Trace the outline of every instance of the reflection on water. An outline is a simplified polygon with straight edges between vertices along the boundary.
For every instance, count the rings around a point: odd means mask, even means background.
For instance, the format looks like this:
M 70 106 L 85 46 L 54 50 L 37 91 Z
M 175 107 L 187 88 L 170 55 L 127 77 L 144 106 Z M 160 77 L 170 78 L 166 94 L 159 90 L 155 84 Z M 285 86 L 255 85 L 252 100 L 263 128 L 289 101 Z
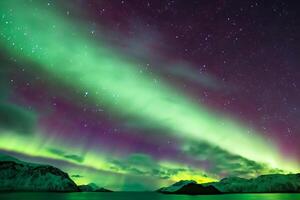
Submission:
M 216 195 L 200 195 L 196 196 L 178 195 L 165 195 L 152 192 L 115 192 L 113 193 L 4 193 L 0 194 L 0 200 L 132 200 L 136 199 L 141 200 L 295 200 L 300 199 L 300 194 L 238 194 Z

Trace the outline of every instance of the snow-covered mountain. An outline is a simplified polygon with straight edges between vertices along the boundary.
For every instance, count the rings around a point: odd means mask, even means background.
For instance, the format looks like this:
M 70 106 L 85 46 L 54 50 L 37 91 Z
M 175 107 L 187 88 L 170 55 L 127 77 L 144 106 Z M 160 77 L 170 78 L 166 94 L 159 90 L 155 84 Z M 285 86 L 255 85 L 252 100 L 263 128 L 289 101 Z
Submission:
M 79 191 L 77 186 L 70 178 L 67 173 L 64 172 L 57 168 L 53 167 L 49 165 L 43 165 L 35 164 L 24 162 L 12 157 L 0 154 L 0 191 L 47 191 L 68 192 Z
M 296 192 L 300 192 L 300 174 L 289 174 L 285 175 L 281 174 L 272 174 L 268 175 L 263 175 L 256 178 L 250 179 L 245 179 L 236 177 L 224 178 L 219 182 L 204 184 L 205 186 L 211 185 L 219 190 L 224 193 L 276 193 L 276 192 L 280 193 L 289 192 L 287 193 Z

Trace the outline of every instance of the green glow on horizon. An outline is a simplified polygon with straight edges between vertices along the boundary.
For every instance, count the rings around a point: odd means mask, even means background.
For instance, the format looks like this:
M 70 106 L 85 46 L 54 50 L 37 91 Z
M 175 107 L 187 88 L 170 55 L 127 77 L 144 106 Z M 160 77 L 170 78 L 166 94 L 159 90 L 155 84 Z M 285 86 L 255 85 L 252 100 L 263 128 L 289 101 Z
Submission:
M 6 132 L 0 134 L 0 150 L 3 149 L 14 152 L 18 152 L 26 156 L 35 157 L 48 158 L 69 163 L 70 167 L 61 167 L 59 168 L 67 172 L 71 177 L 78 185 L 92 183 L 90 182 L 95 182 L 100 185 L 108 187 L 115 190 L 122 190 L 122 185 L 125 185 L 125 176 L 131 175 L 130 171 L 119 169 L 112 161 L 112 159 L 120 159 L 120 157 L 116 156 L 101 154 L 95 151 L 90 151 L 84 155 L 84 161 L 81 163 L 56 155 L 48 151 L 50 148 L 54 148 L 80 155 L 80 148 L 67 145 L 62 141 L 54 140 L 50 138 L 45 139 L 39 134 L 35 134 L 28 137 L 11 132 Z M 158 163 L 159 168 L 166 171 L 178 168 L 183 169 L 184 167 L 187 171 L 183 171 L 167 180 L 163 180 L 158 177 L 156 177 L 158 184 L 152 187 L 155 189 L 170 184 L 183 178 L 186 179 L 192 179 L 199 182 L 211 182 L 217 180 L 216 178 L 204 177 L 202 170 L 198 169 L 187 168 L 185 165 L 168 161 L 162 161 Z M 72 177 L 73 174 L 79 174 L 83 177 L 77 178 L 73 178 Z M 142 178 L 154 178 L 146 174 Z M 108 173 L 112 174 L 109 176 L 106 174 Z
M 28 61 L 34 63 L 37 71 L 44 71 L 71 88 L 84 92 L 88 91 L 88 99 L 94 103 L 100 103 L 116 115 L 135 118 L 137 122 L 150 122 L 179 138 L 186 138 L 205 141 L 218 146 L 234 154 L 240 155 L 250 160 L 266 163 L 272 167 L 293 172 L 299 170 L 298 164 L 292 161 L 286 161 L 273 144 L 265 139 L 259 132 L 249 133 L 247 127 L 235 120 L 209 110 L 205 106 L 195 102 L 184 93 L 174 88 L 159 77 L 146 72 L 141 73 L 138 67 L 141 63 L 124 57 L 110 46 L 103 41 L 93 41 L 84 29 L 84 25 L 74 22 L 54 9 L 33 2 L 25 4 L 29 1 L 12 1 L 0 1 L 0 9 L 2 16 L 0 23 L 1 32 L 0 45 L 19 61 Z M 105 162 L 101 162 L 101 157 L 95 160 L 87 161 L 86 165 L 93 166 L 98 162 L 105 166 Z M 6 145 L 1 142 L 0 147 L 5 149 Z M 29 150 L 31 155 L 33 150 Z

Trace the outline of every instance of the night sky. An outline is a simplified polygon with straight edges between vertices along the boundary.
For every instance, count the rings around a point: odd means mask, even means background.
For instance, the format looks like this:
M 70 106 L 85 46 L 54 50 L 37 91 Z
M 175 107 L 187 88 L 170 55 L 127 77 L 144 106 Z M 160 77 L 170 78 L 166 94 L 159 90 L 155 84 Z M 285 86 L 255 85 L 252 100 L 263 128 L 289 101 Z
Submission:
M 1 0 L 0 8 L 0 152 L 31 162 L 50 164 L 66 171 L 77 184 L 94 183 L 113 190 L 153 190 L 180 180 L 193 179 L 200 183 L 215 181 L 228 176 L 253 177 L 263 174 L 300 172 L 300 2 L 294 1 L 265 0 L 260 1 L 216 0 L 122 0 L 68 0 L 64 1 L 14 0 Z

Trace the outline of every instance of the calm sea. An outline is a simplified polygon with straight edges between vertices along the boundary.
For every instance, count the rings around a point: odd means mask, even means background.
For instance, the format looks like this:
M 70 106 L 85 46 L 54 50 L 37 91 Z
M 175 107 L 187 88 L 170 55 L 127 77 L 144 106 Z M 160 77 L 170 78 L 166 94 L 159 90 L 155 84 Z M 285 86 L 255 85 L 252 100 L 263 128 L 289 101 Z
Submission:
M 165 195 L 152 192 L 116 192 L 112 193 L 0 193 L 0 200 L 103 200 L 139 200 L 300 200 L 300 194 L 238 194 L 216 195 L 200 195 L 196 196 L 176 195 Z

